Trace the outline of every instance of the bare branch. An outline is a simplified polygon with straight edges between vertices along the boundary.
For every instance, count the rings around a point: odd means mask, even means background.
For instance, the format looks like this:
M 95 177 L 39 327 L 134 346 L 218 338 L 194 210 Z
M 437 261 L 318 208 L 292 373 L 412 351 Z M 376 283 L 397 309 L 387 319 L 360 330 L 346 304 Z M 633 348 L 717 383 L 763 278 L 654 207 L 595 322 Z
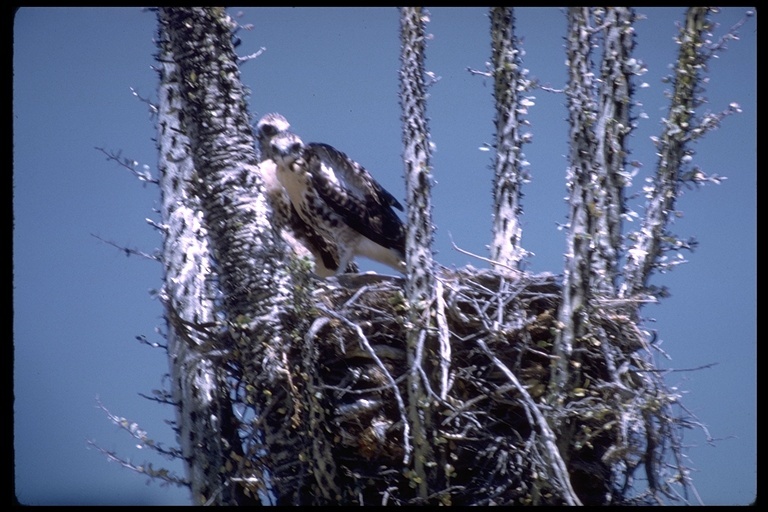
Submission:
M 493 72 L 491 71 L 483 71 L 472 69 L 474 68 L 467 67 L 466 69 L 470 74 L 475 75 L 479 75 L 488 78 L 493 78 Z
M 123 417 L 116 416 L 109 411 L 97 397 L 96 401 L 98 406 L 114 424 L 127 432 L 143 446 L 147 447 L 170 459 L 181 458 L 181 452 L 177 449 L 166 449 L 160 444 L 155 442 L 147 436 L 147 432 L 141 429 L 138 423 L 132 422 Z
M 743 17 L 741 18 L 733 25 L 729 29 L 718 41 L 707 46 L 706 50 L 703 52 L 703 56 L 708 59 L 709 58 L 716 53 L 726 50 L 728 42 L 734 40 L 738 40 L 738 31 L 754 14 L 753 10 L 749 9 L 745 13 Z
M 125 253 L 126 256 L 130 256 L 133 255 L 142 257 L 157 262 L 161 261 L 160 256 L 156 254 L 149 254 L 144 252 L 137 249 L 133 249 L 122 246 L 114 242 L 106 240 L 95 234 L 91 233 L 91 236 L 106 244 L 114 247 Z
M 540 85 L 538 85 L 537 88 L 546 92 L 554 93 L 559 94 L 565 93 L 567 91 L 564 89 L 560 89 L 554 88 L 550 86 Z
M 146 183 L 159 184 L 158 180 L 152 177 L 147 165 L 142 166 L 144 170 L 140 171 L 137 168 L 139 164 L 137 161 L 122 157 L 121 152 L 114 153 L 99 147 L 94 148 L 106 156 L 108 161 L 113 161 L 130 172 L 141 181 Z
M 150 114 L 153 119 L 159 112 L 159 107 L 155 104 L 148 98 L 141 95 L 132 87 L 130 89 L 133 96 L 134 96 L 140 101 L 146 104 L 149 108 Z
M 140 474 L 146 475 L 152 479 L 162 481 L 164 485 L 174 484 L 180 487 L 189 487 L 189 482 L 183 478 L 165 469 L 158 470 L 153 468 L 151 464 L 141 465 L 137 465 L 119 457 L 114 452 L 101 447 L 92 440 L 86 440 L 88 445 L 96 449 L 110 461 L 116 462 L 123 467 Z
M 238 57 L 238 64 L 242 65 L 243 64 L 251 60 L 257 59 L 259 57 L 266 51 L 266 47 L 261 47 L 257 52 L 244 56 L 242 56 Z
M 451 243 L 452 247 L 457 251 L 468 256 L 473 257 L 480 260 L 491 264 L 497 268 L 502 268 L 515 274 L 519 274 L 520 270 L 516 267 L 508 266 L 498 261 L 483 257 L 463 249 L 462 249 L 455 244 L 449 232 L 449 236 Z

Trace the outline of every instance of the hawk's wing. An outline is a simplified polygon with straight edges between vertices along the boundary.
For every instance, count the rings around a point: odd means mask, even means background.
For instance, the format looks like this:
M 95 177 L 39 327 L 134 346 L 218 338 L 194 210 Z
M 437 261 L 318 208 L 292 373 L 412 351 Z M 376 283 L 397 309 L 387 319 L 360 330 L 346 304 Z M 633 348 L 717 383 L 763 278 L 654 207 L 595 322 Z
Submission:
M 366 169 L 343 153 L 329 145 L 320 143 L 310 143 L 305 146 L 304 157 L 313 185 L 319 197 L 351 227 L 374 242 L 386 248 L 395 249 L 404 255 L 405 249 L 405 229 L 403 223 L 392 208 L 403 210 L 402 206 L 393 195 L 383 188 L 370 174 Z
M 315 229 L 309 226 L 301 217 L 296 210 L 294 206 L 290 203 L 290 213 L 288 216 L 288 222 L 296 235 L 310 251 L 316 259 L 316 274 L 322 277 L 327 277 L 336 273 L 340 264 L 338 251 L 336 245 L 326 239 Z M 349 262 L 346 269 L 342 269 L 342 272 L 350 272 L 355 273 L 359 272 L 357 264 L 353 262 Z

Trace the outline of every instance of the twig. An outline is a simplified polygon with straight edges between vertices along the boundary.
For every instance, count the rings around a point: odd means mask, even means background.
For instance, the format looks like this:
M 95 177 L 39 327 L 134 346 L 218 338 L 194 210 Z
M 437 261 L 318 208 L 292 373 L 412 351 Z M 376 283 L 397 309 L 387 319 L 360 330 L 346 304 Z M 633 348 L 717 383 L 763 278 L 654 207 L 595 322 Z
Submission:
M 470 74 L 475 75 L 480 75 L 488 78 L 492 78 L 493 77 L 493 73 L 489 71 L 481 71 L 468 67 L 466 69 Z
M 259 57 L 266 51 L 266 47 L 261 47 L 258 51 L 249 55 L 238 57 L 238 64 L 242 65 L 243 64 L 248 61 L 253 60 Z
M 410 442 L 410 429 L 407 417 L 405 405 L 395 380 L 375 352 L 367 339 L 360 326 L 338 314 L 319 305 L 317 309 L 340 321 L 355 332 L 360 342 L 366 349 L 382 371 L 385 377 L 389 382 L 395 397 L 403 426 L 404 457 L 403 464 L 408 466 L 412 449 Z
M 368 291 L 369 287 L 370 286 L 364 285 L 353 294 L 343 305 L 340 309 L 346 309 L 360 297 L 364 293 Z
M 161 224 L 149 218 L 144 219 L 148 224 L 164 234 L 168 233 L 168 226 L 165 224 Z
M 684 372 L 697 371 L 710 368 L 720 364 L 716 362 L 714 363 L 710 363 L 696 367 L 691 368 L 671 369 L 639 369 L 633 370 L 637 373 L 671 373 Z
M 564 492 L 564 497 L 568 505 L 581 506 L 582 504 L 571 485 L 567 468 L 557 447 L 556 438 L 547 421 L 526 389 L 519 381 L 515 375 L 488 347 L 482 339 L 478 338 L 475 342 L 491 360 L 494 364 L 510 381 L 521 395 L 522 399 L 533 416 L 543 436 L 547 451 L 551 459 L 552 465 L 556 478 L 560 481 L 560 485 Z
M 710 58 L 713 54 L 721 51 L 727 47 L 727 42 L 731 40 L 738 40 L 737 32 L 746 23 L 748 19 L 754 15 L 754 13 L 751 9 L 746 11 L 745 15 L 741 18 L 733 25 L 729 29 L 727 33 L 720 38 L 717 43 L 714 43 L 708 46 L 706 52 L 704 52 L 705 58 Z
M 550 86 L 540 85 L 538 85 L 538 88 L 546 92 L 555 93 L 565 93 L 565 89 L 557 89 Z
M 169 398 L 171 394 L 167 393 L 163 395 L 155 396 L 151 396 L 144 393 L 138 393 L 139 396 L 148 400 L 160 403 L 161 404 L 176 406 L 179 404 L 175 401 Z
M 120 250 L 126 254 L 126 256 L 134 255 L 149 259 L 155 261 L 161 261 L 159 256 L 146 253 L 137 249 L 133 249 L 121 246 L 114 242 L 106 240 L 95 234 L 91 233 L 91 237 L 92 236 L 102 242 L 112 246 Z
M 145 344 L 153 348 L 160 348 L 166 351 L 168 350 L 168 346 L 166 345 L 155 342 L 151 342 L 147 339 L 145 335 L 141 334 L 143 335 L 137 335 L 136 338 L 140 343 Z
M 141 172 L 136 169 L 138 165 L 137 161 L 122 157 L 120 152 L 114 153 L 108 151 L 100 147 L 95 147 L 96 150 L 101 152 L 106 156 L 108 161 L 113 161 L 130 172 L 141 181 L 154 184 L 159 186 L 159 180 L 151 177 L 148 166 L 144 166 L 145 171 Z
M 131 93 L 138 99 L 142 102 L 147 104 L 149 108 L 151 115 L 154 116 L 158 114 L 159 110 L 158 106 L 151 101 L 147 98 L 142 96 L 132 87 L 130 87 Z
M 491 259 L 483 257 L 462 249 L 457 246 L 454 242 L 450 233 L 449 234 L 449 238 L 454 249 L 463 254 L 473 257 L 491 264 L 497 266 L 503 267 L 511 271 L 516 275 L 520 275 L 521 274 L 520 270 Z
M 189 487 L 190 483 L 185 479 L 176 475 L 165 469 L 155 470 L 151 464 L 141 465 L 136 465 L 119 457 L 113 452 L 99 446 L 92 440 L 86 440 L 87 444 L 98 450 L 102 454 L 110 461 L 116 462 L 122 466 L 132 471 L 146 475 L 151 478 L 163 481 L 163 485 L 174 484 L 180 487 Z
M 141 429 L 137 423 L 131 422 L 125 418 L 116 416 L 109 411 L 101 402 L 98 396 L 96 400 L 98 406 L 107 416 L 113 423 L 127 432 L 135 439 L 140 442 L 142 446 L 146 446 L 152 449 L 158 453 L 170 459 L 181 458 L 181 454 L 180 450 L 172 449 L 166 449 L 148 437 L 147 432 Z
M 450 381 L 449 377 L 451 360 L 451 353 L 450 334 L 447 322 L 446 313 L 446 305 L 443 293 L 443 284 L 440 278 L 436 277 L 435 281 L 436 291 L 436 312 L 435 310 L 438 335 L 438 339 L 440 350 L 440 396 L 441 400 L 445 401 L 450 387 Z

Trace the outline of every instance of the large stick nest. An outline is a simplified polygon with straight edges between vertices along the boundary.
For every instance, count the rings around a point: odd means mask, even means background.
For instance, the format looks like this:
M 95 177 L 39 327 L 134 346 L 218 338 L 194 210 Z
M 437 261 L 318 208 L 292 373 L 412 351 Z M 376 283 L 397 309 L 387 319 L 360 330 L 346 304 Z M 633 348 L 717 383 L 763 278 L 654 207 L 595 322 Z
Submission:
M 550 274 L 509 276 L 469 267 L 457 271 L 441 270 L 437 276 L 443 292 L 435 308 L 434 336 L 441 340 L 439 353 L 424 354 L 431 374 L 429 404 L 435 420 L 430 437 L 440 469 L 444 477 L 427 502 L 449 504 L 561 504 L 566 502 L 554 459 L 561 458 L 579 501 L 586 504 L 627 503 L 640 498 L 627 496 L 636 467 L 646 466 L 649 480 L 657 469 L 659 428 L 671 400 L 650 367 L 645 338 L 617 303 L 591 304 L 590 333 L 576 343 L 571 365 L 573 374 L 565 393 L 555 396 L 549 386 L 555 339 L 558 333 L 557 312 L 561 290 L 558 278 Z M 253 451 L 282 449 L 281 466 L 271 470 L 278 503 L 329 503 L 388 504 L 417 503 L 412 474 L 405 463 L 411 448 L 406 433 L 407 310 L 402 279 L 365 274 L 347 275 L 302 287 L 307 300 L 295 310 L 297 320 L 290 344 L 268 359 L 283 370 L 265 367 L 256 375 L 245 375 L 255 389 L 271 389 L 257 409 L 257 425 L 267 429 L 266 438 Z M 557 444 L 547 443 L 547 432 L 554 432 Z M 287 378 L 274 380 L 282 372 Z

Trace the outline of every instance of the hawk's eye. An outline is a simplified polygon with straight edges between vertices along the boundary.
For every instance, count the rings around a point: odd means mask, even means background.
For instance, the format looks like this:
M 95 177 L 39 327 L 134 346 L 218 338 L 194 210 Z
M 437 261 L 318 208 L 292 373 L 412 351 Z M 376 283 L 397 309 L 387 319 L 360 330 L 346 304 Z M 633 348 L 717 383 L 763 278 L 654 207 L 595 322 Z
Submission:
M 272 125 L 266 125 L 262 127 L 262 132 L 266 134 L 267 136 L 271 136 L 277 133 L 277 129 Z
M 293 143 L 290 148 L 291 152 L 299 152 L 301 149 L 301 144 L 297 143 Z

